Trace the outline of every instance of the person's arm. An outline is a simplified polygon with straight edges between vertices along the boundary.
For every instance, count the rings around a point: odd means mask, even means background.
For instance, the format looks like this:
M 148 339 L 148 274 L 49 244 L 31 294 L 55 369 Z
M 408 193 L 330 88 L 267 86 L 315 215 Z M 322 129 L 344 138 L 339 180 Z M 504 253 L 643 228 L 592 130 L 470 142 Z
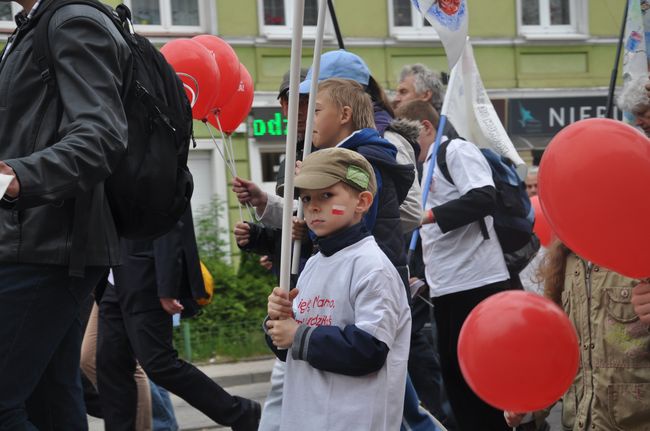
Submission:
M 336 326 L 327 326 L 311 327 L 301 324 L 297 329 L 291 350 L 292 358 L 298 360 L 305 360 L 313 367 L 324 371 L 353 376 L 361 376 L 375 372 L 382 368 L 388 355 L 389 349 L 387 345 L 355 325 L 349 325 L 342 329 Z
M 493 214 L 496 208 L 496 191 L 492 177 L 492 171 L 487 161 L 478 148 L 473 144 L 455 139 L 447 148 L 446 159 L 449 173 L 461 197 L 432 208 L 435 221 L 443 233 L 477 221 L 489 215 Z
M 271 320 L 268 315 L 263 322 L 263 328 L 265 335 L 265 341 L 270 350 L 275 354 L 277 358 L 284 362 L 286 362 L 288 351 L 286 348 L 278 348 L 274 343 L 269 332 L 269 323 Z
M 443 233 L 450 231 L 482 219 L 487 216 L 493 214 L 496 209 L 496 189 L 492 186 L 485 186 L 480 188 L 472 189 L 458 199 L 457 198 L 439 206 L 432 208 L 434 219 Z
M 355 323 L 344 327 L 332 326 L 309 327 L 304 325 L 297 326 L 291 346 L 292 359 L 308 361 L 314 368 L 346 375 L 359 376 L 375 372 L 383 367 L 400 323 L 400 307 L 404 308 L 404 318 L 409 319 L 408 307 L 402 297 L 403 287 L 400 281 L 389 276 L 383 271 L 374 271 L 361 280 L 358 286 L 354 286 L 351 295 L 354 301 Z
M 275 287 L 268 298 L 267 311 L 267 316 L 264 320 L 263 325 L 266 343 L 276 356 L 282 361 L 286 361 L 287 351 L 286 347 L 291 345 L 297 324 L 293 318 L 292 302 L 300 291 L 296 287 L 289 292 L 279 287 Z
M 127 121 L 122 102 L 122 90 L 127 83 L 122 81 L 131 64 L 124 64 L 124 54 L 105 25 L 92 17 L 76 15 L 65 20 L 56 19 L 61 12 L 57 12 L 50 23 L 49 33 L 50 47 L 62 113 L 61 121 L 58 131 L 59 141 L 41 150 L 20 158 L 3 160 L 14 171 L 21 188 L 14 206 L 17 210 L 75 197 L 79 192 L 86 192 L 109 176 L 120 160 L 128 144 Z M 33 119 L 35 128 L 41 119 Z
M 633 288 L 632 293 L 632 298 L 631 300 L 634 307 L 635 312 L 639 317 L 640 321 L 647 324 L 650 324 L 650 281 L 647 280 L 640 283 Z
M 256 219 L 265 225 L 265 226 L 273 228 L 281 229 L 282 225 L 282 221 L 284 204 L 284 198 L 276 195 L 268 194 L 268 199 L 265 207 L 263 211 L 256 210 Z M 293 207 L 295 212 L 297 206 L 297 201 L 293 200 Z
M 274 242 L 275 233 L 276 229 L 269 228 L 259 224 L 246 221 L 247 222 L 238 222 L 235 226 L 234 233 L 238 247 L 243 251 L 250 252 L 262 255 L 266 255 L 273 254 L 275 245 Z
M 415 154 L 410 144 L 404 141 L 399 135 L 391 133 L 386 135 L 391 137 L 390 142 L 394 144 L 397 149 L 396 162 L 403 165 L 409 164 L 414 166 L 414 180 L 410 188 L 406 197 L 399 207 L 402 230 L 405 233 L 409 233 L 419 227 L 423 212 L 422 207 L 422 190 L 418 178 L 417 171 L 415 167 L 417 162 L 415 158 Z
M 504 418 L 508 426 L 515 428 L 522 424 L 530 422 L 534 422 L 538 425 L 542 423 L 549 415 L 551 410 L 555 405 L 557 403 L 553 403 L 553 404 L 546 408 L 546 409 L 528 413 L 518 413 L 510 411 L 504 411 Z

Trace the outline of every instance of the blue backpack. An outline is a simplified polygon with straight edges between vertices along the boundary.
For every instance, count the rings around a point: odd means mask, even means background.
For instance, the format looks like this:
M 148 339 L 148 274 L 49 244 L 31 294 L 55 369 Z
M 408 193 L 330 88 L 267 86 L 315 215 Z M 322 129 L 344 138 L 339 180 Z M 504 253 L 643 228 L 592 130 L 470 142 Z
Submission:
M 497 196 L 497 203 L 496 210 L 493 216 L 495 230 L 503 251 L 508 262 L 508 254 L 516 252 L 526 247 L 534 249 L 531 259 L 539 248 L 539 241 L 533 232 L 534 218 L 534 210 L 526 191 L 526 185 L 519 177 L 514 163 L 509 159 L 498 154 L 492 150 L 484 148 L 480 150 L 490 166 Z M 447 147 L 451 141 L 447 140 L 441 144 L 436 158 L 436 162 L 440 171 L 449 182 L 454 184 L 448 169 L 446 158 Z M 484 219 L 479 220 L 484 239 L 490 239 Z M 529 246 L 532 241 L 532 247 Z

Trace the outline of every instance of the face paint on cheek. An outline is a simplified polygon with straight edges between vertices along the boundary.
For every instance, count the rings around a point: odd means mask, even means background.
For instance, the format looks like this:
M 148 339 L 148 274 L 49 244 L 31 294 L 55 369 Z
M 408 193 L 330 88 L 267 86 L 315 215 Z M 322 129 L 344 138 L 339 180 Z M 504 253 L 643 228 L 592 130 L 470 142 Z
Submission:
M 339 205 L 333 205 L 331 211 L 332 215 L 344 215 L 346 208 L 345 206 Z

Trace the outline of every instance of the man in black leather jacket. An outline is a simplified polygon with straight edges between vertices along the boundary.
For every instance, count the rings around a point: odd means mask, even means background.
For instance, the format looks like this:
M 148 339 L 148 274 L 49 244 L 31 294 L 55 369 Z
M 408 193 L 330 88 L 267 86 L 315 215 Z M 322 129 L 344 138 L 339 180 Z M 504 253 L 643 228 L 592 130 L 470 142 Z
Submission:
M 78 314 L 80 305 L 111 266 L 118 263 L 119 249 L 116 231 L 103 189 L 103 182 L 116 166 L 127 146 L 127 121 L 122 103 L 130 79 L 131 53 L 119 32 L 104 14 L 90 6 L 70 5 L 57 10 L 48 24 L 48 37 L 58 91 L 53 97 L 47 97 L 46 85 L 32 57 L 34 23 L 53 0 L 17 0 L 25 10 L 16 19 L 19 29 L 8 42 L 0 63 L 0 173 L 14 177 L 0 205 L 0 429 L 55 429 L 78 430 L 87 428 L 79 375 L 79 353 L 82 334 Z M 74 218 L 75 199 L 82 195 L 92 196 L 85 212 L 88 237 L 81 241 L 73 232 L 79 221 Z M 71 276 L 70 254 L 75 249 L 82 252 L 86 268 Z M 25 407 L 30 395 L 37 398 L 38 415 Z

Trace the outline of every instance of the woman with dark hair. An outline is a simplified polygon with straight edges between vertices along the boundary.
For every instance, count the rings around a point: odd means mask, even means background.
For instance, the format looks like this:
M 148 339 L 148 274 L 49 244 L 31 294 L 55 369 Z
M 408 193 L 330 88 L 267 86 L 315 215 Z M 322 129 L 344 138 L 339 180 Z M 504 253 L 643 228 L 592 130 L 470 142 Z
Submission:
M 378 82 L 370 74 L 368 84 L 364 87 L 366 91 L 372 98 L 375 115 L 375 121 L 377 130 L 383 135 L 386 130 L 393 120 L 395 115 L 388 98 L 384 90 Z

